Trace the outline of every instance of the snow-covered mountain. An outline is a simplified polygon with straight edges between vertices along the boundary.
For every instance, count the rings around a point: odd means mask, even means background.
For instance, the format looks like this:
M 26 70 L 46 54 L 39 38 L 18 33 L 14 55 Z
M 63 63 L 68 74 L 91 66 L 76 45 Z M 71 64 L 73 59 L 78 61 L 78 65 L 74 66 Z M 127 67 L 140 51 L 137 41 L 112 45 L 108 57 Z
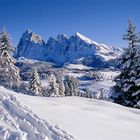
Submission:
M 56 38 L 50 37 L 47 42 L 46 44 L 41 37 L 32 32 L 32 31 L 29 30 L 24 33 L 23 34 L 18 45 L 16 54 L 16 58 L 23 57 L 30 59 L 35 59 L 39 60 L 48 61 L 56 63 L 63 64 L 67 62 L 72 63 L 81 63 L 88 66 L 94 66 L 94 67 L 102 65 L 102 66 L 106 66 L 110 60 L 113 60 L 119 57 L 122 52 L 122 50 L 118 48 L 109 47 L 109 46 L 102 44 L 100 44 L 84 36 L 79 33 L 78 32 L 73 35 L 69 37 L 63 34 L 59 34 Z
M 43 56 L 42 55 L 45 50 L 45 43 L 42 38 L 34 33 L 30 30 L 28 30 L 24 33 L 23 34 L 18 45 L 16 53 L 16 57 L 24 56 L 26 58 L 39 59 L 40 61 L 42 57 L 43 60 Z

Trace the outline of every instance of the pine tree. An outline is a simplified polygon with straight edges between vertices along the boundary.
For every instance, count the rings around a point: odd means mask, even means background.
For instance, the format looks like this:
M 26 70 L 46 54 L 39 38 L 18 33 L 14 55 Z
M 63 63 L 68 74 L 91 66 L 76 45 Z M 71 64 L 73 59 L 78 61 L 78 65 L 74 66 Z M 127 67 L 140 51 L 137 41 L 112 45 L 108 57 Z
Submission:
M 57 79 L 56 75 L 52 72 L 49 79 L 48 84 L 49 82 L 48 87 L 49 96 L 55 97 L 60 96 L 59 91 L 59 84 L 57 83 Z
M 30 84 L 30 87 L 29 87 L 31 91 L 32 95 L 41 96 L 42 96 L 42 88 L 41 84 L 38 73 L 36 69 L 34 69 L 33 75 L 31 80 L 29 84 Z
M 136 28 L 132 23 L 130 20 L 129 23 L 127 33 L 128 34 L 124 35 L 123 39 L 128 41 L 128 48 L 127 48 L 122 56 L 121 61 L 122 67 L 120 75 L 115 78 L 116 85 L 114 87 L 115 92 L 116 96 L 115 98 L 115 102 L 118 103 L 122 104 L 122 105 L 134 107 L 140 99 L 140 63 L 140 55 L 137 53 L 139 53 L 138 40 L 139 37 L 137 33 L 136 32 Z
M 65 91 L 65 95 L 68 96 L 73 96 L 77 95 L 77 88 L 78 84 L 76 79 L 74 77 L 67 75 L 66 74 L 64 81 Z
M 10 39 L 8 34 L 5 29 L 3 29 L 0 35 L 0 84 L 6 87 L 11 88 L 15 88 L 19 86 L 20 85 L 20 81 L 19 70 L 15 65 L 16 61 L 15 60 L 12 56 L 12 52 L 14 49 L 10 42 Z
M 61 75 L 59 71 L 57 74 L 56 72 L 56 77 L 57 81 L 56 82 L 58 83 L 59 89 L 59 94 L 61 97 L 65 96 L 65 89 L 63 79 L 62 73 Z
M 64 84 L 62 79 L 59 79 L 59 95 L 61 96 L 65 96 L 65 89 Z

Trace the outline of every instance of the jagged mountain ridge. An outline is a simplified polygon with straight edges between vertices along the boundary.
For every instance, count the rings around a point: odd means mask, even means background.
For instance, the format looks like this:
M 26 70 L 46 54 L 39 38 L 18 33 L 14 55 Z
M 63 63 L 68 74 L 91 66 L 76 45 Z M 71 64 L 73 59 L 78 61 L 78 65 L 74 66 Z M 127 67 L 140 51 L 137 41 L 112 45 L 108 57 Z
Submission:
M 109 46 L 102 44 L 100 44 L 86 37 L 79 33 L 78 32 L 73 35 L 69 37 L 64 34 L 59 34 L 56 38 L 50 37 L 46 44 L 43 40 L 39 35 L 37 35 L 30 30 L 27 30 L 22 36 L 18 45 L 16 55 L 15 53 L 16 58 L 23 57 L 27 58 L 28 59 L 34 59 L 53 62 L 58 64 L 73 63 L 81 63 L 88 66 L 98 67 L 102 66 L 100 67 L 108 66 L 111 60 L 113 60 L 119 57 L 122 52 L 122 50 L 118 48 L 109 47 Z

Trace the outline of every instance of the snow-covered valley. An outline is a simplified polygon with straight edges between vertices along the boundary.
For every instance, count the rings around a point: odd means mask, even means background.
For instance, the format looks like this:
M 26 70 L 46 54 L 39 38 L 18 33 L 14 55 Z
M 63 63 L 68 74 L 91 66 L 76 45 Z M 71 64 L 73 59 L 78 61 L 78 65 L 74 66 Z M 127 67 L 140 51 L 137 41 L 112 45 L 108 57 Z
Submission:
M 140 128 L 140 110 L 136 109 L 129 108 L 119 105 L 105 101 L 101 101 L 92 99 L 88 99 L 79 97 L 58 97 L 54 98 L 48 97 L 41 97 L 25 95 L 13 92 L 6 89 L 0 86 L 0 109 L 1 107 L 0 116 L 0 139 L 3 140 L 16 140 L 14 139 L 21 140 L 52 140 L 50 139 L 57 140 L 68 140 L 72 139 L 81 140 L 94 140 L 92 139 L 101 140 L 139 140 Z

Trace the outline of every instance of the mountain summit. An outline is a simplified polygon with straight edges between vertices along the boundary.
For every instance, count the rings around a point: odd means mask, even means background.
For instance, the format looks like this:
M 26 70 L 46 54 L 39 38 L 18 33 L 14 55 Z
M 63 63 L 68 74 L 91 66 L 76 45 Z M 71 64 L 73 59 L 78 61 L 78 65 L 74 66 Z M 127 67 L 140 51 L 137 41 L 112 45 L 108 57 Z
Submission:
M 119 57 L 122 52 L 122 50 L 118 48 L 109 47 L 109 46 L 102 44 L 100 44 L 86 37 L 78 32 L 77 32 L 73 35 L 69 37 L 64 34 L 59 34 L 56 38 L 50 37 L 46 43 L 43 40 L 39 35 L 37 35 L 30 30 L 27 30 L 22 36 L 19 43 L 17 47 L 16 58 L 23 57 L 30 59 L 34 59 L 38 60 L 54 62 L 54 63 L 63 65 L 67 62 L 72 63 L 81 63 L 88 66 L 98 67 L 103 66 L 107 66 L 109 61 L 113 60 Z
M 43 57 L 42 55 L 44 49 L 45 49 L 44 45 L 45 47 L 45 42 L 43 40 L 40 36 L 35 34 L 35 33 L 30 30 L 28 30 L 23 33 L 18 45 L 17 48 L 16 55 L 15 53 L 16 58 L 22 57 L 35 59 L 39 59 L 39 60 Z

